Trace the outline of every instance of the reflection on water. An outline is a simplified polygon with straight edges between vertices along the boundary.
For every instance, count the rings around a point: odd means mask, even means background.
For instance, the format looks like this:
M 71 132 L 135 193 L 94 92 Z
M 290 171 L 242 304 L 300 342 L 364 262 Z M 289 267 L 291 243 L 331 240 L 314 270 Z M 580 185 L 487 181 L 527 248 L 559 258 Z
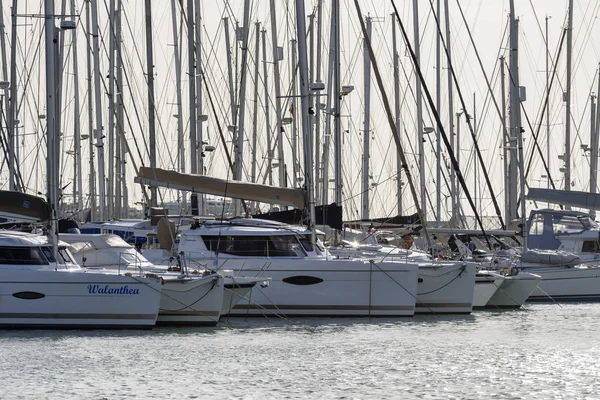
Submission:
M 148 398 L 310 398 L 572 398 L 593 397 L 600 392 L 599 368 L 596 362 L 600 355 L 596 339 L 600 326 L 600 304 L 538 305 L 515 311 L 474 312 L 471 316 L 421 316 L 397 319 L 230 319 L 217 328 L 159 328 L 152 331 L 0 331 L 0 351 L 3 356 L 0 365 L 0 399 L 61 398 L 107 399 Z

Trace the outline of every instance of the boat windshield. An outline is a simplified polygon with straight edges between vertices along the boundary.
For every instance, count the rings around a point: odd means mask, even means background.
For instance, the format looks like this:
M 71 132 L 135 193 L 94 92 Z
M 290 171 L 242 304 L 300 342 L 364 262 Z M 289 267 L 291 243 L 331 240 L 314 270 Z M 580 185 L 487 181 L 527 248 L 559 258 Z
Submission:
M 584 222 L 582 221 L 585 217 L 572 216 L 568 215 L 553 215 L 553 234 L 570 233 L 579 232 L 586 229 Z
M 0 264 L 27 265 L 46 265 L 48 263 L 42 254 L 39 248 L 35 247 L 18 247 L 0 246 Z

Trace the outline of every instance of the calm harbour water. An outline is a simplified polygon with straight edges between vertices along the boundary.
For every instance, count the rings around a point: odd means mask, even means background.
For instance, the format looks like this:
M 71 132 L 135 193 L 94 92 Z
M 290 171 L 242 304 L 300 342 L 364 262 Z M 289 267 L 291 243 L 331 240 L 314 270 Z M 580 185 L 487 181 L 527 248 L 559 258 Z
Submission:
M 298 319 L 291 322 L 277 319 L 232 319 L 216 328 L 157 329 L 149 331 L 0 331 L 0 399 L 136 399 L 246 398 L 251 399 L 282 398 L 399 398 L 458 398 L 462 399 L 521 398 L 531 399 L 600 398 L 600 351 L 598 338 L 600 330 L 600 304 L 529 305 L 524 310 L 497 312 L 475 312 L 469 316 L 423 316 L 401 319 Z

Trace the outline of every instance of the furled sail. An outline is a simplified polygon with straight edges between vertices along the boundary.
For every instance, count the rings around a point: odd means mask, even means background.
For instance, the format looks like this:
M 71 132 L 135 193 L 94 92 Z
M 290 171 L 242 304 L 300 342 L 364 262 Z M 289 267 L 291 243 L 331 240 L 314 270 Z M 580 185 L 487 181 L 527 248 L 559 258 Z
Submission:
M 9 191 L 4 191 L 0 190 L 0 217 L 16 220 L 36 222 L 47 221 L 49 218 L 49 208 L 47 203 L 43 198 L 19 192 Z
M 304 190 L 299 188 L 284 188 L 245 182 L 227 180 L 200 175 L 186 174 L 175 171 L 167 170 L 159 168 L 140 167 L 135 182 L 147 185 L 152 185 L 174 189 L 203 193 L 226 197 L 255 201 L 266 203 L 292 206 L 301 209 L 305 208 L 305 199 Z
M 600 194 L 578 191 L 570 191 L 553 189 L 535 188 L 530 188 L 527 197 L 528 199 L 551 203 L 559 205 L 576 207 L 593 210 L 600 210 Z

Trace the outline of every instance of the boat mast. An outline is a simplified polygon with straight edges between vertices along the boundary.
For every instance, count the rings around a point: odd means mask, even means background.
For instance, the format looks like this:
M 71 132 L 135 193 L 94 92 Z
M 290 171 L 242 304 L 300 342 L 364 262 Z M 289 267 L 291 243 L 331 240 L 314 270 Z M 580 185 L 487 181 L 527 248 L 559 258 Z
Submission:
M 334 63 L 333 67 L 334 83 L 333 91 L 334 107 L 334 151 L 335 173 L 335 202 L 338 207 L 342 204 L 342 188 L 343 184 L 342 175 L 342 154 L 340 110 L 342 93 L 340 81 L 340 23 L 339 0 L 333 0 L 333 6 L 332 15 L 334 18 Z M 336 229 L 334 242 L 339 243 L 339 233 Z
M 93 126 L 93 108 L 92 97 L 93 93 L 92 88 L 92 63 L 90 49 L 91 49 L 90 36 L 89 33 L 86 37 L 88 50 L 86 53 L 87 76 L 88 108 L 88 127 L 89 131 L 88 135 L 89 151 L 89 178 L 90 220 L 95 221 L 97 216 L 96 189 L 95 181 L 96 177 L 94 163 L 94 142 L 95 130 Z M 86 0 L 86 31 L 91 33 L 91 4 L 92 0 Z M 95 137 L 98 141 L 98 136 Z
M 154 74 L 152 38 L 152 25 L 151 0 L 145 0 L 146 20 L 146 54 L 148 87 L 147 85 L 148 102 L 149 144 L 150 168 L 156 168 L 156 147 L 155 124 L 154 90 Z M 151 185 L 150 189 L 151 193 L 150 200 L 150 207 L 157 207 L 157 186 Z
M 327 205 L 329 202 L 329 169 L 331 138 L 331 120 L 333 112 L 334 111 L 331 106 L 332 98 L 338 96 L 339 92 L 335 95 L 333 87 L 334 83 L 333 76 L 335 68 L 335 58 L 336 28 L 335 20 L 336 16 L 336 0 L 334 0 L 332 6 L 330 29 L 330 35 L 327 84 L 327 92 L 324 141 L 323 140 L 322 175 L 322 181 L 323 181 L 321 197 L 323 204 Z
M 596 104 L 596 114 L 592 116 L 592 123 L 593 129 L 591 133 L 590 148 L 590 159 L 591 157 L 590 166 L 591 169 L 590 190 L 591 193 L 597 193 L 597 178 L 599 142 L 600 120 L 600 107 Z M 599 63 L 598 74 L 598 89 L 597 94 L 600 94 L 600 65 Z M 590 210 L 590 212 L 595 214 L 595 210 Z
M 94 67 L 94 90 L 96 107 L 95 111 L 96 117 L 96 143 L 98 166 L 98 217 L 102 222 L 105 217 L 105 180 L 104 157 L 104 150 L 102 126 L 102 107 L 100 81 L 100 74 L 102 73 L 100 67 L 100 59 L 98 37 L 99 37 L 98 18 L 97 5 L 96 0 L 91 0 L 92 36 L 93 57 Z
M 172 22 L 173 45 L 174 51 L 176 90 L 176 106 L 177 112 L 175 116 L 177 124 L 177 134 L 178 152 L 179 170 L 181 173 L 185 173 L 185 149 L 183 127 L 183 109 L 182 104 L 181 77 L 181 59 L 180 54 L 181 50 L 179 46 L 179 40 L 177 18 L 176 0 L 171 0 Z M 182 208 L 186 210 L 185 197 L 185 191 L 181 191 L 180 193 L 182 197 Z
M 277 26 L 275 4 L 275 0 L 270 0 L 270 12 L 273 58 L 274 67 L 273 67 L 275 91 L 275 107 L 277 130 L 278 169 L 279 177 L 279 186 L 284 187 L 286 186 L 284 162 L 283 139 L 283 130 L 281 100 L 280 77 L 279 65 L 280 57 L 279 53 L 280 49 L 277 45 Z
M 517 21 L 515 17 L 514 0 L 510 0 L 510 57 L 509 61 L 510 65 L 509 78 L 510 85 L 509 87 L 510 109 L 510 138 L 509 147 L 510 156 L 509 167 L 509 184 L 508 188 L 509 192 L 510 216 L 510 220 L 517 219 L 517 178 L 518 174 L 517 139 L 517 130 L 521 130 L 518 69 L 518 28 Z
M 308 221 L 308 227 L 311 231 L 311 242 L 316 243 L 316 233 L 314 228 L 315 208 L 314 198 L 313 165 L 313 156 L 312 139 L 310 135 L 309 120 L 309 97 L 308 74 L 308 69 L 305 14 L 304 0 L 296 0 L 296 9 L 298 48 L 299 64 L 299 77 L 300 87 L 302 131 L 304 154 L 304 167 L 305 183 L 307 190 L 309 218 Z
M 510 209 L 510 194 L 508 189 L 510 186 L 510 179 L 509 166 L 508 149 L 510 142 L 509 137 L 505 134 L 503 136 L 503 163 L 504 183 L 505 191 L 504 189 L 505 211 L 505 219 L 509 222 L 511 218 Z M 500 73 L 501 93 L 502 115 L 502 128 L 504 133 L 507 132 L 506 119 L 506 103 L 505 84 L 506 80 L 505 75 L 505 57 L 500 55 Z
M 292 136 L 291 140 L 292 160 L 292 177 L 291 181 L 292 187 L 298 187 L 298 143 L 297 104 L 298 104 L 297 99 L 298 94 L 297 91 L 297 81 L 298 77 L 296 72 L 297 58 L 296 40 L 293 38 L 290 42 L 291 48 L 291 62 L 290 69 L 291 67 L 290 75 L 292 78 L 292 95 L 290 99 L 290 103 L 292 112 Z
M 48 204 L 50 208 L 50 228 L 49 233 L 55 260 L 58 260 L 58 236 L 57 212 L 56 208 L 57 202 L 57 193 L 56 171 L 58 167 L 56 156 L 57 156 L 55 144 L 58 139 L 56 132 L 55 117 L 56 113 L 55 94 L 56 87 L 55 76 L 55 59 L 56 43 L 54 42 L 56 29 L 54 19 L 54 0 L 45 0 L 45 41 L 46 81 L 46 108 L 47 116 L 46 120 L 47 150 L 47 188 Z M 17 11 L 13 9 L 13 14 Z
M 190 156 L 191 174 L 197 174 L 197 139 L 195 117 L 196 119 L 196 105 L 195 78 L 196 74 L 195 65 L 194 42 L 194 20 L 192 17 L 194 14 L 194 0 L 187 0 L 187 30 L 188 58 L 189 108 L 189 120 Z M 191 195 L 191 215 L 198 215 L 198 196 L 194 191 Z
M 323 187 L 319 183 L 323 178 L 321 163 L 321 109 L 319 100 L 317 97 L 315 105 L 315 99 L 313 99 L 312 105 L 314 114 L 315 150 L 314 148 L 315 162 L 315 193 L 316 203 L 322 204 L 322 197 L 319 190 Z M 322 56 L 322 0 L 317 0 L 317 31 L 316 40 L 317 44 L 316 53 L 316 82 L 322 82 L 321 72 Z M 312 53 L 312 34 L 315 29 L 311 29 L 311 55 Z M 311 68 L 311 76 L 315 75 Z
M 231 124 L 229 128 L 232 134 L 232 148 L 236 142 L 236 132 L 237 128 L 236 124 L 237 116 L 237 106 L 235 96 L 234 84 L 233 77 L 233 69 L 235 66 L 232 60 L 231 53 L 233 49 L 230 44 L 229 21 L 228 17 L 224 17 L 223 19 L 226 50 L 227 59 L 228 81 L 229 85 L 230 105 L 232 115 Z M 232 171 L 233 174 L 233 168 Z
M 436 222 L 438 226 L 441 222 L 441 198 L 442 194 L 441 175 L 441 134 L 439 128 L 436 128 L 436 193 L 437 191 L 436 200 Z M 440 55 L 441 51 L 441 30 L 436 36 L 436 108 L 439 112 L 441 109 L 441 59 Z M 436 4 L 437 10 L 436 12 L 439 20 L 441 12 L 441 5 L 440 0 L 437 0 Z
M 590 131 L 590 144 L 591 148 L 589 150 L 593 150 L 595 144 L 596 120 L 595 121 L 596 113 L 596 94 L 592 93 L 590 96 L 590 116 L 591 120 Z M 597 177 L 596 172 L 594 160 L 591 157 L 590 162 L 590 193 L 595 193 L 595 185 Z M 595 213 L 592 209 L 590 213 Z M 584 149 L 585 152 L 588 149 Z
M 371 70 L 370 59 L 368 49 L 367 40 L 370 40 L 371 35 L 372 23 L 371 17 L 366 17 L 366 24 L 367 38 L 363 38 L 363 53 L 364 71 L 363 75 L 364 87 L 364 114 L 363 137 L 363 144 L 362 189 L 361 193 L 362 201 L 362 214 L 361 218 L 365 220 L 369 219 L 369 182 L 370 136 L 370 80 Z
M 108 219 L 112 221 L 115 217 L 114 208 L 115 203 L 114 188 L 116 183 L 114 178 L 115 176 L 115 128 L 114 124 L 115 106 L 115 96 L 114 92 L 115 86 L 115 23 L 115 0 L 110 0 L 109 21 L 109 66 L 108 99 L 108 130 L 107 134 L 108 142 L 108 165 L 107 188 L 107 203 Z
M 267 178 L 270 186 L 273 186 L 272 171 L 273 149 L 271 139 L 270 112 L 269 107 L 270 101 L 268 87 L 268 74 L 266 50 L 266 29 L 261 30 L 263 48 L 262 49 L 263 65 L 263 74 L 265 102 L 265 115 L 267 138 L 266 136 L 267 144 Z
M 392 39 L 394 71 L 394 97 L 395 115 L 396 133 L 397 137 L 401 138 L 401 125 L 400 102 L 399 66 L 399 56 L 397 48 L 397 44 L 396 21 L 392 12 Z M 401 216 L 403 211 L 402 196 L 402 188 L 403 184 L 402 179 L 402 160 L 400 154 L 401 149 L 397 146 L 396 150 L 397 160 L 397 173 L 396 177 L 397 195 L 397 214 Z
M 120 178 L 117 184 L 117 196 L 119 207 L 123 206 L 118 215 L 120 217 L 129 218 L 129 207 L 126 174 L 126 168 L 125 168 L 128 149 L 126 144 L 124 124 L 123 84 L 123 65 L 121 57 L 122 29 L 121 30 L 122 12 L 122 0 L 118 0 L 117 4 L 116 23 L 117 36 L 116 47 L 116 51 L 119 56 L 116 73 L 117 99 L 117 156 L 118 158 L 116 175 Z
M 11 18 L 12 22 L 11 31 L 11 66 L 10 89 L 9 114 L 8 119 L 8 126 L 9 130 L 8 135 L 9 140 L 8 151 L 9 158 L 8 162 L 9 172 L 9 189 L 13 191 L 17 190 L 15 173 L 16 169 L 15 151 L 16 135 L 16 115 L 17 93 L 16 83 L 17 83 L 16 71 L 17 67 L 16 63 L 17 19 L 17 0 L 12 0 Z M 54 10 L 52 10 L 52 14 L 54 14 Z
M 452 67 L 450 26 L 449 15 L 449 9 L 448 0 L 444 0 L 445 22 L 445 30 L 447 54 L 447 63 L 448 67 L 447 69 L 448 103 L 450 131 L 451 138 L 450 139 L 451 151 L 456 154 L 454 131 L 453 123 L 454 119 L 453 98 L 453 90 Z M 458 218 L 458 201 L 456 179 L 456 171 L 453 164 L 450 171 L 451 193 L 451 219 L 456 222 Z
M 80 108 L 78 68 L 78 62 L 77 33 L 77 29 L 74 29 L 72 33 L 72 64 L 73 62 L 74 84 L 73 88 L 74 94 L 74 107 L 75 111 L 74 116 L 74 154 L 75 174 L 73 188 L 73 201 L 76 205 L 77 213 L 80 217 L 81 221 L 81 213 L 83 208 L 82 187 L 81 153 L 81 143 L 80 120 L 79 112 Z M 75 0 L 71 0 L 70 5 L 70 11 L 71 15 L 76 15 Z
M 423 142 L 424 140 L 424 135 L 422 109 L 422 90 L 418 75 L 415 74 L 416 97 L 417 113 L 417 129 L 418 151 L 420 187 L 420 203 L 423 215 L 427 215 L 426 190 L 424 148 Z M 419 0 L 413 0 L 413 9 L 414 45 L 414 51 L 416 59 L 416 63 L 415 68 L 420 68 L 420 47 L 419 26 L 418 3 Z
M 249 0 L 244 0 L 244 11 L 242 31 L 242 58 L 240 70 L 241 79 L 240 80 L 239 105 L 239 114 L 236 141 L 234 146 L 235 150 L 234 174 L 233 179 L 240 181 L 242 180 L 243 172 L 243 152 L 244 143 L 245 129 L 244 125 L 245 121 L 245 105 L 246 89 L 248 49 L 249 27 L 249 21 L 250 5 Z M 236 200 L 235 203 L 235 215 L 239 215 L 240 207 L 240 201 Z
M 259 72 L 260 32 L 260 22 L 255 22 L 255 48 L 254 59 L 255 63 L 254 68 L 254 81 L 253 104 L 252 142 L 251 151 L 252 152 L 251 175 L 251 183 L 257 183 L 256 171 L 257 167 L 257 161 L 256 157 L 257 151 L 257 134 L 258 102 L 258 92 L 259 80 L 258 76 Z M 256 209 L 256 202 L 252 202 L 251 208 L 251 212 L 254 213 Z
M 196 121 L 197 144 L 201 147 L 201 151 L 197 153 L 197 173 L 204 176 L 204 158 L 203 123 L 206 116 L 203 115 L 202 88 L 203 73 L 202 64 L 202 33 L 201 22 L 202 22 L 201 13 L 200 0 L 196 0 L 195 24 L 196 28 L 195 32 L 196 38 L 196 45 L 195 49 L 196 59 L 196 115 L 195 113 Z M 199 198 L 197 198 L 198 207 L 200 216 L 205 214 L 204 194 L 200 194 Z M 184 204 L 185 202 L 185 195 L 184 197 Z
M 549 104 L 549 98 L 550 93 L 549 80 L 549 56 L 548 43 L 549 39 L 548 30 L 548 21 L 551 17 L 546 15 L 545 22 L 545 43 L 546 55 L 545 59 L 546 65 L 546 94 L 547 98 L 546 103 L 546 136 L 547 140 L 546 157 L 546 161 L 548 170 L 550 170 L 550 135 Z M 550 181 L 551 177 L 549 173 L 547 175 L 547 188 L 550 189 Z
M 570 111 L 571 105 L 572 65 L 572 48 L 573 14 L 573 0 L 569 0 L 568 7 L 567 45 L 567 65 L 566 69 L 567 78 L 565 96 L 566 105 L 565 110 L 566 110 L 565 133 L 565 148 L 564 161 L 565 165 L 564 182 L 564 189 L 569 191 L 571 186 L 571 109 Z

